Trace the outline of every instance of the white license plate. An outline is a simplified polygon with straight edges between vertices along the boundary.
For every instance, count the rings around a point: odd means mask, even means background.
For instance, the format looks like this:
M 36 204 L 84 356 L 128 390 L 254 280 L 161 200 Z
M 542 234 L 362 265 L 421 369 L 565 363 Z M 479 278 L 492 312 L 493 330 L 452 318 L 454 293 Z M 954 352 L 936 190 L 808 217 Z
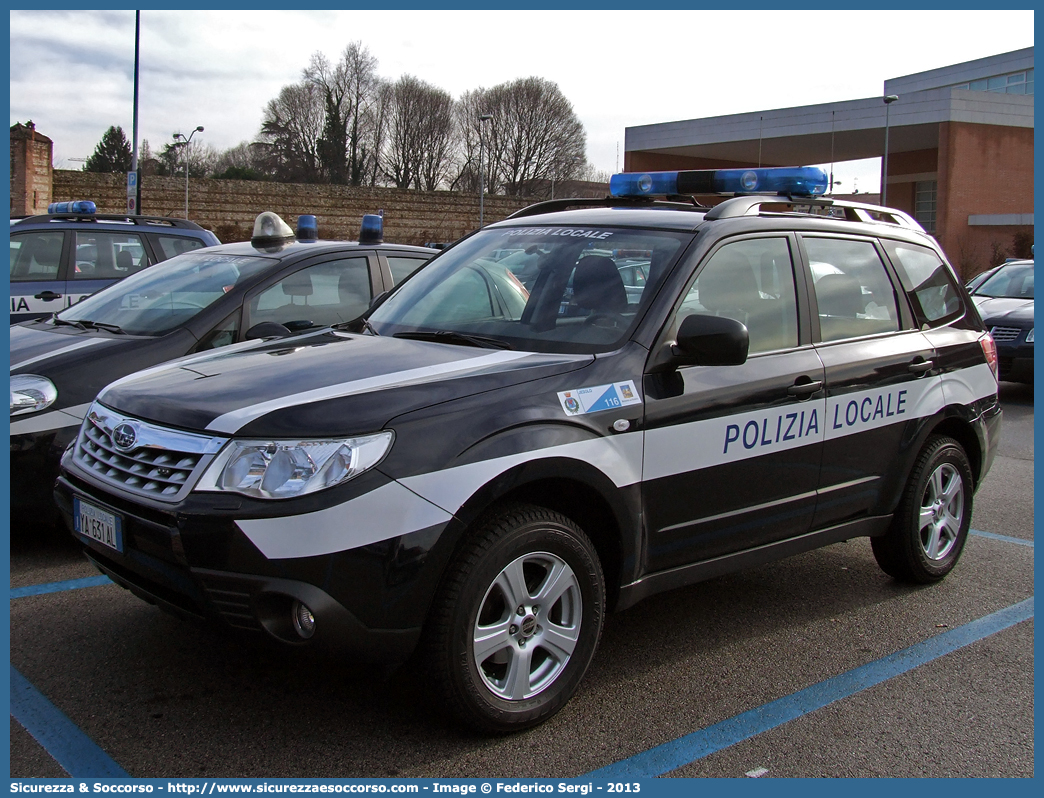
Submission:
M 75 530 L 81 535 L 122 553 L 123 549 L 122 518 L 118 515 L 106 511 L 74 497 L 74 516 Z

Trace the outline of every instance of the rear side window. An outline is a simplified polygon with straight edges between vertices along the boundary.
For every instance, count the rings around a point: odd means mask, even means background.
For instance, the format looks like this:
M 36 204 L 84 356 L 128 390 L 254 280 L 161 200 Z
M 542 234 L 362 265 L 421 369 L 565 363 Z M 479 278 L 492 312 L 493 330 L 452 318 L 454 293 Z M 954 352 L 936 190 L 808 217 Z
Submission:
M 154 239 L 159 257 L 163 260 L 171 258 L 179 254 L 201 248 L 205 246 L 203 242 L 197 239 L 164 235 L 155 235 Z
M 869 241 L 812 237 L 804 237 L 803 241 L 809 261 L 818 308 L 822 341 L 827 342 L 900 330 L 900 325 L 894 286 L 874 244 Z
M 63 243 L 63 232 L 34 232 L 30 233 L 12 235 L 10 239 L 10 261 L 11 281 L 42 281 L 58 279 Z
M 952 320 L 963 313 L 963 303 L 953 277 L 941 258 L 931 249 L 907 243 L 885 242 L 904 288 L 910 296 L 919 324 L 934 326 Z
M 426 263 L 426 259 L 407 257 L 388 256 L 387 260 L 392 276 L 394 285 L 397 285 L 419 268 Z

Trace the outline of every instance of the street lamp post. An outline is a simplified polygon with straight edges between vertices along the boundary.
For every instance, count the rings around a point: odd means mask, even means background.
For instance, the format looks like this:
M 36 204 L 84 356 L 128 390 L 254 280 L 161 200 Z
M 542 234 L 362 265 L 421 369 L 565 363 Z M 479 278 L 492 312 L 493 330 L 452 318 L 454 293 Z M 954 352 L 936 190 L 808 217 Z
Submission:
M 479 223 L 480 229 L 483 225 L 484 219 L 484 139 L 483 135 L 484 123 L 493 118 L 491 114 L 480 114 L 477 118 L 479 122 L 480 150 L 479 168 L 480 172 L 480 216 Z
M 888 156 L 889 154 L 889 113 L 890 105 L 899 99 L 898 95 L 887 95 L 882 99 L 886 106 L 886 119 L 882 179 L 881 205 L 886 207 L 887 203 Z
M 198 126 L 186 137 L 181 132 L 176 132 L 172 135 L 175 141 L 180 141 L 183 149 L 183 157 L 185 169 L 185 218 L 189 219 L 188 190 L 189 192 L 189 166 L 187 156 L 187 148 L 196 132 L 204 132 L 204 126 Z

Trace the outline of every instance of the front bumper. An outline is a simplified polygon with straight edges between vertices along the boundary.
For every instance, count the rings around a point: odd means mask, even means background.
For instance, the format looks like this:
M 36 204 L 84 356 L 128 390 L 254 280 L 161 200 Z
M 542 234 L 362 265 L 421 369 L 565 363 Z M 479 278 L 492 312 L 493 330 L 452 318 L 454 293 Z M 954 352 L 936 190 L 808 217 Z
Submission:
M 53 518 L 55 510 L 53 502 L 53 488 L 59 473 L 61 457 L 65 449 L 77 433 L 76 426 L 21 434 L 10 435 L 10 500 L 12 513 L 40 518 Z
M 441 571 L 442 558 L 433 553 L 443 529 L 431 529 L 328 555 L 276 560 L 267 559 L 237 527 L 229 512 L 216 505 L 227 497 L 212 498 L 210 508 L 156 510 L 105 491 L 65 472 L 55 486 L 54 497 L 65 523 L 91 562 L 116 582 L 143 599 L 187 619 L 214 623 L 236 632 L 264 637 L 284 644 L 337 650 L 358 661 L 389 662 L 405 660 L 415 648 Z M 119 515 L 122 521 L 123 549 L 122 553 L 74 532 L 73 497 Z M 303 638 L 292 621 L 296 601 L 308 607 L 315 619 L 315 633 Z

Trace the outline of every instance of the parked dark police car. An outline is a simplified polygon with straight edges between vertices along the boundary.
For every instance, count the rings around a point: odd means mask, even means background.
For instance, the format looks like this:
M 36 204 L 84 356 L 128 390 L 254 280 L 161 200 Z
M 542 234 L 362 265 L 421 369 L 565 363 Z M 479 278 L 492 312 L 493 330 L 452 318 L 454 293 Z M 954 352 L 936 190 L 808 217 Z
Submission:
M 898 579 L 929 583 L 945 576 L 958 561 L 968 533 L 974 492 L 993 461 L 1000 424 L 995 349 L 974 307 L 934 241 L 910 217 L 889 209 L 821 199 L 826 177 L 818 168 L 616 175 L 608 199 L 552 201 L 528 208 L 453 245 L 403 284 L 371 313 L 364 332 L 344 329 L 154 368 L 103 389 L 64 460 L 55 498 L 90 559 L 119 584 L 168 609 L 297 645 L 338 645 L 360 658 L 403 659 L 416 650 L 449 708 L 466 723 L 492 732 L 538 724 L 566 704 L 593 658 L 607 610 L 627 608 L 648 595 L 857 536 L 869 536 L 881 568 Z M 527 285 L 491 255 L 511 249 L 538 257 L 535 278 Z M 708 210 L 681 196 L 710 190 L 741 194 Z M 621 265 L 647 264 L 642 290 L 624 285 Z
M 10 398 L 11 506 L 18 528 L 24 519 L 54 520 L 53 486 L 62 453 L 72 440 L 97 393 L 109 383 L 135 371 L 187 355 L 194 355 L 230 345 L 236 348 L 249 347 L 265 336 L 299 334 L 358 318 L 367 310 L 373 297 L 388 290 L 427 261 L 435 250 L 383 242 L 382 219 L 376 215 L 364 215 L 359 241 L 319 241 L 315 216 L 299 217 L 298 238 L 276 214 L 267 211 L 257 217 L 251 241 L 192 250 L 129 277 L 49 318 L 10 327 Z

